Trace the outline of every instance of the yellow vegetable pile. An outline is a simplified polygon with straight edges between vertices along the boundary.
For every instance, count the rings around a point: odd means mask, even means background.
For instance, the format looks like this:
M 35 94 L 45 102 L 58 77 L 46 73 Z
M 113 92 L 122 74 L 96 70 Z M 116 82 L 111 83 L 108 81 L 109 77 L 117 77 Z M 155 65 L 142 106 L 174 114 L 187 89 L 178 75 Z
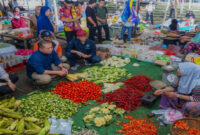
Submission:
M 82 78 L 87 78 L 88 77 L 88 73 L 84 72 L 84 73 L 70 74 L 69 74 L 65 77 L 70 81 L 74 81 L 78 80 Z
M 47 135 L 50 128 L 50 123 L 46 120 L 42 121 L 39 119 L 31 117 L 23 117 L 23 115 L 21 112 L 17 112 L 19 106 L 21 102 L 20 100 L 15 100 L 14 96 L 13 98 L 9 99 L 4 99 L 0 101 L 0 134 L 7 135 L 5 134 L 26 135 Z
M 121 116 L 126 112 L 122 109 L 120 109 L 116 108 L 116 105 L 112 104 L 104 103 L 96 107 L 90 109 L 88 113 L 83 119 L 86 125 L 86 126 L 90 126 L 93 125 L 97 127 L 101 127 L 102 126 L 111 124 L 119 114 Z

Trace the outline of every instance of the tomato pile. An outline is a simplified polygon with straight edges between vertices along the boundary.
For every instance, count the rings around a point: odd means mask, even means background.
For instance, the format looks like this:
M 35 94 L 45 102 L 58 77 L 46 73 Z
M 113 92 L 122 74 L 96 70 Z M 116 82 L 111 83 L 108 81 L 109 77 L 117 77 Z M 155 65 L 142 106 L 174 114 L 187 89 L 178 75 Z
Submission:
M 174 126 L 174 128 L 179 128 L 183 130 L 183 131 L 187 133 L 180 133 L 177 135 L 187 135 L 185 134 L 190 135 L 200 135 L 200 130 L 198 129 L 191 129 L 188 125 L 188 124 L 182 121 L 177 121 Z
M 107 93 L 108 94 L 103 94 L 103 98 L 101 102 L 104 103 L 102 102 L 107 102 L 109 103 L 114 102 L 118 108 L 123 108 L 121 109 L 133 111 L 134 110 L 139 106 L 141 105 L 141 101 L 140 100 L 143 95 L 139 90 L 132 88 L 124 87 L 122 88 L 121 88 L 113 92 Z
M 142 92 L 147 92 L 151 90 L 151 87 L 149 83 L 149 82 L 152 80 L 144 75 L 137 75 L 139 76 L 135 76 L 129 79 L 124 82 L 127 87 L 130 87 L 135 88 L 141 91 Z
M 94 83 L 93 82 L 89 82 L 85 80 L 86 81 L 72 82 L 63 81 L 56 85 L 56 88 L 53 90 L 52 90 L 54 94 L 56 94 L 60 95 L 60 97 L 65 99 L 69 99 L 76 103 L 83 103 L 89 100 L 100 100 L 101 94 L 101 88 Z
M 153 126 L 153 122 L 149 119 L 148 121 L 146 118 L 138 119 L 135 118 L 130 116 L 126 116 L 124 117 L 130 121 L 127 123 L 119 121 L 115 124 L 119 125 L 118 124 L 122 125 L 122 126 L 121 130 L 118 130 L 117 133 L 122 133 L 124 135 L 156 135 L 158 130 L 158 128 L 157 130 L 154 124 Z

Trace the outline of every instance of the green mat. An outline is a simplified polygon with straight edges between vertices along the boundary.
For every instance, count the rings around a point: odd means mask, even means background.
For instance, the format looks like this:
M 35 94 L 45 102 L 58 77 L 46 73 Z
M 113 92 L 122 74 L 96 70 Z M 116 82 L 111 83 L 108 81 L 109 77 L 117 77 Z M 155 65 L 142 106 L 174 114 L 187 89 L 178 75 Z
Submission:
M 160 67 L 155 65 L 156 64 L 145 62 L 140 62 L 134 59 L 133 58 L 131 64 L 128 65 L 124 67 L 129 70 L 127 71 L 133 75 L 133 76 L 138 75 L 145 75 L 153 79 L 161 80 L 162 76 L 162 71 Z M 92 103 L 92 105 L 82 107 L 77 114 L 72 117 L 74 121 L 74 124 L 79 127 L 84 127 L 84 123 L 82 119 L 83 119 L 85 113 L 91 108 L 98 104 L 99 103 L 91 102 L 93 101 L 88 101 L 88 103 Z M 145 117 L 154 110 L 158 109 L 160 100 L 158 100 L 153 106 L 151 109 L 142 106 L 138 108 L 135 111 L 129 112 L 131 116 L 138 118 L 143 118 Z M 114 124 L 111 125 L 99 128 L 93 128 L 101 135 L 121 135 L 116 133 L 116 130 L 119 130 L 120 128 L 121 127 Z M 166 126 L 159 126 L 159 130 L 161 130 L 157 133 L 160 135 L 166 135 L 170 133 L 170 126 L 164 127 Z M 157 117 L 155 117 L 151 119 L 155 121 L 155 125 L 159 125 L 159 122 L 157 121 L 156 120 Z M 133 67 L 132 65 L 133 63 L 137 63 L 141 66 L 137 67 Z M 117 120 L 123 120 L 124 122 L 124 119 L 120 118 Z
M 131 73 L 133 76 L 138 75 L 145 75 L 153 79 L 161 80 L 162 75 L 162 71 L 160 67 L 155 65 L 156 64 L 145 62 L 140 62 L 134 59 L 130 60 L 133 62 L 130 62 L 132 63 L 122 68 L 126 68 L 130 74 Z M 78 127 L 84 128 L 85 126 L 83 120 L 83 118 L 86 112 L 91 108 L 99 104 L 93 101 L 88 101 L 87 104 L 91 104 L 86 106 L 83 105 L 79 110 L 77 114 L 72 117 L 74 122 L 74 125 Z M 142 118 L 147 117 L 148 114 L 152 112 L 152 110 L 154 110 L 158 109 L 159 103 L 160 101 L 158 100 L 154 105 L 152 108 L 147 108 L 142 106 L 138 108 L 137 109 L 137 110 L 131 112 L 127 112 L 132 116 L 138 118 Z M 95 128 L 94 126 L 95 131 L 96 129 L 100 135 L 121 135 L 115 132 L 120 129 L 120 126 L 113 123 L 112 125 L 106 126 L 99 128 Z M 170 129 L 168 128 L 171 126 L 159 126 L 159 130 L 158 135 L 166 135 L 170 133 Z M 63 81 L 61 80 L 60 80 L 57 82 L 55 82 L 50 85 L 48 89 L 49 89 L 57 84 L 59 81 Z M 155 125 L 159 125 L 159 122 L 157 121 L 156 120 L 157 117 L 155 117 L 151 119 L 155 121 Z M 133 63 L 137 63 L 141 66 L 137 67 L 133 67 L 132 65 Z M 125 121 L 124 120 L 124 119 L 119 117 L 118 121 L 119 120 Z M 82 72 L 86 67 L 79 71 L 80 72 Z M 27 95 L 24 96 L 19 99 L 26 97 Z

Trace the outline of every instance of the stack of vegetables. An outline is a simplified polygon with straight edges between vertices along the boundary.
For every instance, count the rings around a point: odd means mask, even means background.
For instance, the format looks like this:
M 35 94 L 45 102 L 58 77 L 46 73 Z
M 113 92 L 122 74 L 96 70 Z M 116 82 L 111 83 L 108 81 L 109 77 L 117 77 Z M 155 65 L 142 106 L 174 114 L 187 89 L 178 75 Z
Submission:
M 113 102 L 117 105 L 118 108 L 121 108 L 128 111 L 132 111 L 136 109 L 137 107 L 141 105 L 141 98 L 143 95 L 139 90 L 132 88 L 124 87 L 122 88 L 121 88 L 113 92 L 107 93 L 103 95 L 103 100 L 102 98 L 101 103 L 106 102 L 110 103 Z
M 115 124 L 118 125 L 118 124 L 122 125 L 122 126 L 121 130 L 118 130 L 117 133 L 122 133 L 124 135 L 157 135 L 157 132 L 158 130 L 150 119 L 147 120 L 146 118 L 138 119 L 135 118 L 130 116 L 125 116 L 125 118 L 129 120 L 127 123 L 119 121 Z
M 149 85 L 150 80 L 148 77 L 144 76 L 135 76 L 125 81 L 125 84 L 126 86 L 119 89 L 113 92 L 108 93 L 104 94 L 103 95 L 103 100 L 102 98 L 101 102 L 106 102 L 110 103 L 113 102 L 118 106 L 116 107 L 120 108 L 131 111 L 135 110 L 137 107 L 141 105 L 141 99 L 143 96 L 142 92 L 147 92 L 151 90 L 151 88 L 150 83 Z
M 57 84 L 55 89 L 51 91 L 54 91 L 54 93 L 60 95 L 60 97 L 65 99 L 69 99 L 76 103 L 83 103 L 89 100 L 100 100 L 101 94 L 101 88 L 94 83 L 93 82 L 89 82 L 85 80 L 84 81 L 74 82 L 68 82 L 64 81 Z
M 33 117 L 41 119 L 45 119 L 50 118 L 55 115 L 57 119 L 62 118 L 67 119 L 77 112 L 79 107 L 82 105 L 74 103 L 72 101 L 67 99 L 65 100 L 64 100 L 58 96 L 53 95 L 51 92 L 44 92 L 46 93 L 41 92 L 40 93 L 34 94 L 26 98 L 22 99 L 22 102 L 19 106 L 18 110 L 22 112 L 26 117 Z
M 107 82 L 107 83 L 116 81 L 121 79 L 127 76 L 131 76 L 129 75 L 127 75 L 127 71 L 128 70 L 114 67 L 99 67 L 95 66 L 95 67 L 88 68 L 84 71 L 87 72 L 89 75 L 89 77 L 85 80 L 92 81 L 96 84 L 99 84 Z
M 32 117 L 23 117 L 23 115 L 21 112 L 17 112 L 18 108 L 18 107 L 21 103 L 21 101 L 19 100 L 15 100 L 15 98 L 10 98 L 12 99 L 5 99 L 0 101 L 0 120 L 1 118 L 0 125 L 0 134 L 4 134 L 2 135 L 8 134 L 25 135 L 23 134 L 32 135 L 36 135 L 34 134 L 41 135 L 46 135 L 48 132 L 50 128 L 50 122 L 49 124 L 48 120 L 42 120 Z
M 115 121 L 115 120 L 118 115 L 123 116 L 123 114 L 126 112 L 122 109 L 116 108 L 116 105 L 112 104 L 105 103 L 90 109 L 88 113 L 87 113 L 83 119 L 86 124 L 87 127 L 93 126 L 100 127 L 111 124 L 111 123 Z
M 88 74 L 86 73 L 79 73 L 75 74 L 69 74 L 65 77 L 70 81 L 76 81 L 82 78 L 87 78 L 88 76 Z
M 107 93 L 112 92 L 118 89 L 123 86 L 124 86 L 124 83 L 120 82 L 116 83 L 104 83 L 103 86 L 102 91 L 103 93 Z
M 135 88 L 142 92 L 149 92 L 151 89 L 151 87 L 149 83 L 150 83 L 151 79 L 147 77 L 144 75 L 137 75 L 139 76 L 135 76 L 129 79 L 124 82 L 126 86 L 131 88 Z
M 180 133 L 179 131 L 178 135 L 187 135 L 185 134 L 190 135 L 200 135 L 200 130 L 199 129 L 191 128 L 189 126 L 186 122 L 182 121 L 178 121 L 174 124 L 174 128 L 176 128 L 180 129 Z
M 125 66 L 131 62 L 130 58 L 127 58 L 123 59 L 120 57 L 112 56 L 112 57 L 105 60 L 101 61 L 101 64 L 107 67 L 109 66 L 114 67 L 121 67 Z

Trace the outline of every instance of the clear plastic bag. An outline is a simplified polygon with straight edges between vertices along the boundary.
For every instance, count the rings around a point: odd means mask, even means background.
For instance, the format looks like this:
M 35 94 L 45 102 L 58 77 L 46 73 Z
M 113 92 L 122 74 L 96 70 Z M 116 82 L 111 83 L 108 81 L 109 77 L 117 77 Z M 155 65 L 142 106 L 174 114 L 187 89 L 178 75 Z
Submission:
M 72 123 L 72 119 L 67 120 L 63 119 L 56 120 L 56 117 L 54 116 L 50 119 L 48 120 L 51 122 L 51 126 L 50 129 L 49 134 L 58 134 L 67 135 L 71 135 Z
M 154 110 L 151 112 L 157 115 L 162 115 L 157 118 L 157 119 L 160 123 L 160 125 L 171 124 L 175 121 L 179 119 L 185 118 L 185 117 L 180 111 L 170 108 L 166 109 Z

